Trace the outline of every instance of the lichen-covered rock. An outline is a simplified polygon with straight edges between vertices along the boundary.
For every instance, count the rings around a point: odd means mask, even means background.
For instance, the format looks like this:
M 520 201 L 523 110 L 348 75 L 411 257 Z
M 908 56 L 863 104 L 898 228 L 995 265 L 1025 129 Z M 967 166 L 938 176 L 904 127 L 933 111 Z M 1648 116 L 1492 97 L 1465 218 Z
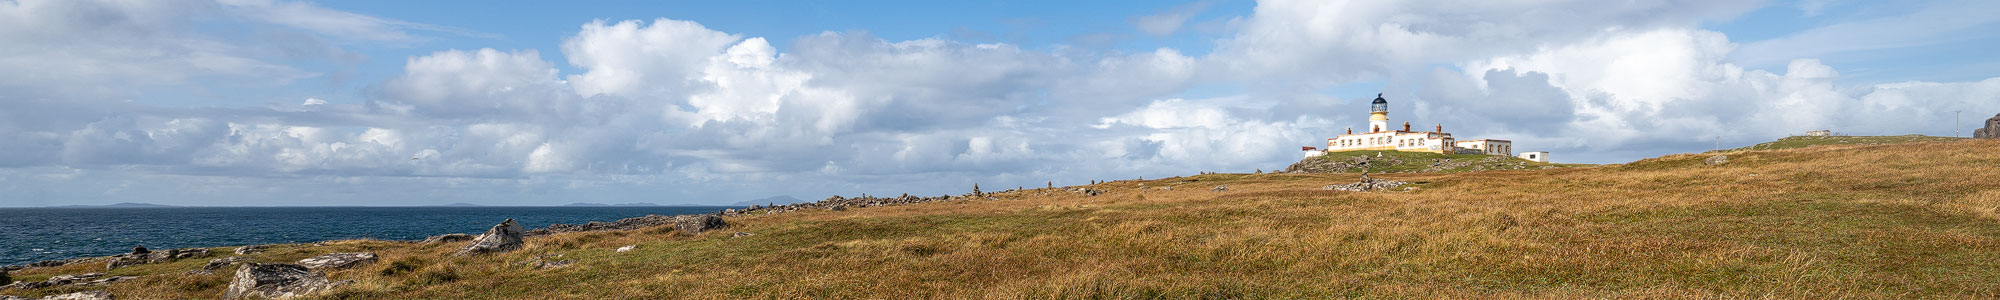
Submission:
M 427 244 L 460 242 L 474 240 L 476 236 L 460 233 L 451 233 L 453 234 L 447 234 L 428 237 L 421 242 Z
M 460 249 L 455 255 L 472 255 L 513 251 L 522 247 L 522 241 L 525 230 L 514 219 L 507 219 L 501 223 L 494 226 L 485 233 L 481 235 L 473 242 Z
M 676 222 L 675 226 L 675 230 L 689 234 L 698 234 L 710 230 L 725 228 L 729 225 L 721 217 L 713 215 L 699 215 L 695 216 L 687 216 Z
M 237 263 L 247 262 L 251 259 L 243 256 L 229 256 L 231 257 L 220 258 L 211 260 L 200 269 L 188 271 L 187 274 L 210 274 L 217 270 L 224 268 Z
M 41 298 L 41 300 L 110 300 L 114 299 L 113 295 L 105 291 L 88 291 L 84 292 L 79 292 L 56 295 L 49 296 Z
M 269 245 L 251 245 L 247 246 L 242 246 L 235 249 L 234 253 L 238 255 L 247 255 L 256 253 L 261 252 L 268 249 Z
M 250 263 L 239 267 L 224 296 L 227 299 L 246 299 L 253 298 L 276 299 L 287 299 L 311 295 L 329 290 L 345 283 L 331 281 L 319 274 L 313 272 L 305 266 L 290 264 L 270 264 Z
M 209 250 L 200 248 L 172 249 L 161 251 L 149 251 L 141 247 L 136 247 L 132 253 L 113 256 L 106 264 L 107 270 L 128 266 L 146 264 L 169 262 L 181 259 L 205 257 L 209 254 Z
M 298 264 L 314 270 L 325 269 L 334 269 L 373 263 L 377 261 L 377 255 L 372 252 L 354 252 L 352 253 L 332 253 L 299 260 Z
M 1343 191 L 1364 192 L 1386 190 L 1391 190 L 1410 183 L 1401 181 L 1377 179 L 1369 179 L 1365 178 L 1358 182 L 1350 184 L 1341 184 L 1324 186 L 1322 189 L 1327 190 L 1336 190 Z

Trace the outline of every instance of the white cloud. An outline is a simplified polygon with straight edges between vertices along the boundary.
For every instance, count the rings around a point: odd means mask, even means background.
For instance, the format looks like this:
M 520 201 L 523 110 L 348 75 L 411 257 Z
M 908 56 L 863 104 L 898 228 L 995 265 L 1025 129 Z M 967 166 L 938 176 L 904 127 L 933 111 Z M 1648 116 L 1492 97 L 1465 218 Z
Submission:
M 1995 29 L 2000 29 L 2000 4 L 1992 1 L 1942 1 L 1911 13 L 1861 20 L 1836 23 L 1794 33 L 1782 37 L 1750 43 L 1732 56 L 1748 65 L 1762 65 L 1788 61 L 1794 58 L 1823 58 L 1871 50 L 1908 48 L 1975 39 L 1996 37 Z
M 1177 6 L 1159 14 L 1136 17 L 1131 21 L 1136 28 L 1146 34 L 1157 36 L 1166 36 L 1178 31 L 1186 21 L 1195 15 L 1207 10 L 1214 3 L 1209 1 L 1198 1 Z

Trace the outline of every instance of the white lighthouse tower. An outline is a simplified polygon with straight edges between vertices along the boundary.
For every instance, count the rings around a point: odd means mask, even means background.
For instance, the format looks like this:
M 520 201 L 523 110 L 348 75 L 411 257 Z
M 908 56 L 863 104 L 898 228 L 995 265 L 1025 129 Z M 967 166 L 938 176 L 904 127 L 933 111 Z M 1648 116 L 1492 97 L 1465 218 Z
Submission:
M 1393 130 L 1389 126 L 1389 120 L 1387 115 L 1388 109 L 1388 102 L 1378 92 L 1378 97 L 1373 100 L 1372 104 L 1370 122 L 1370 133 Z

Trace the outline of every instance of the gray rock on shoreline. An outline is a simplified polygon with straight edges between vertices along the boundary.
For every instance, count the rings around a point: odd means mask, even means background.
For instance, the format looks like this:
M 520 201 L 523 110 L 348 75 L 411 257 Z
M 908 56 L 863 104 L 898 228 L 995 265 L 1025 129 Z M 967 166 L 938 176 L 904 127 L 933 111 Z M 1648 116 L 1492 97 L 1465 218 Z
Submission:
M 455 255 L 472 255 L 513 251 L 521 248 L 525 231 L 514 219 L 507 219 L 501 223 L 496 225 L 480 236 L 472 243 L 459 250 Z
M 291 264 L 270 264 L 250 263 L 239 267 L 224 296 L 225 299 L 287 299 L 306 296 L 326 291 L 346 283 L 348 281 L 332 281 L 304 266 Z
M 352 253 L 332 253 L 299 260 L 298 264 L 313 270 L 346 268 L 352 266 L 370 264 L 377 261 L 377 255 L 373 252 L 354 252 Z

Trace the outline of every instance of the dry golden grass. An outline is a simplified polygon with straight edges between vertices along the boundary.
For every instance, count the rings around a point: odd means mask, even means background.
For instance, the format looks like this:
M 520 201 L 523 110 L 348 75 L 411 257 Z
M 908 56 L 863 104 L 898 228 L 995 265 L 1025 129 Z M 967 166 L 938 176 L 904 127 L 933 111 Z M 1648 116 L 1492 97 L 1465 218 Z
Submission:
M 691 237 L 663 228 L 622 232 L 573 233 L 531 239 L 522 251 L 475 258 L 448 257 L 459 244 L 428 245 L 375 241 L 342 241 L 323 246 L 290 245 L 252 256 L 258 261 L 286 261 L 329 252 L 377 251 L 381 263 L 334 272 L 332 278 L 356 281 L 323 299 L 438 299 L 1047 298 L 1821 298 L 2000 298 L 2000 169 L 2000 141 L 1967 140 L 1910 144 L 1839 146 L 1729 153 L 1729 164 L 1703 166 L 1704 155 L 1675 155 L 1604 167 L 1449 174 L 1393 174 L 1376 176 L 1415 182 L 1413 191 L 1373 193 L 1323 191 L 1320 186 L 1357 180 L 1353 174 L 1226 174 L 1098 184 L 1104 195 L 1088 197 L 1047 189 L 1001 194 L 998 201 L 953 202 L 732 218 L 730 229 Z M 115 275 L 161 274 L 107 287 L 126 299 L 213 298 L 221 295 L 230 271 L 201 276 L 180 274 L 201 261 L 119 269 Z M 537 270 L 525 264 L 544 254 L 577 261 L 569 267 Z M 28 270 L 16 276 L 24 279 L 90 271 L 96 266 Z M 635 252 L 615 253 L 615 247 L 637 245 Z M 11 294 L 45 294 L 59 291 L 6 291 Z M 738 230 L 756 235 L 731 238 Z

